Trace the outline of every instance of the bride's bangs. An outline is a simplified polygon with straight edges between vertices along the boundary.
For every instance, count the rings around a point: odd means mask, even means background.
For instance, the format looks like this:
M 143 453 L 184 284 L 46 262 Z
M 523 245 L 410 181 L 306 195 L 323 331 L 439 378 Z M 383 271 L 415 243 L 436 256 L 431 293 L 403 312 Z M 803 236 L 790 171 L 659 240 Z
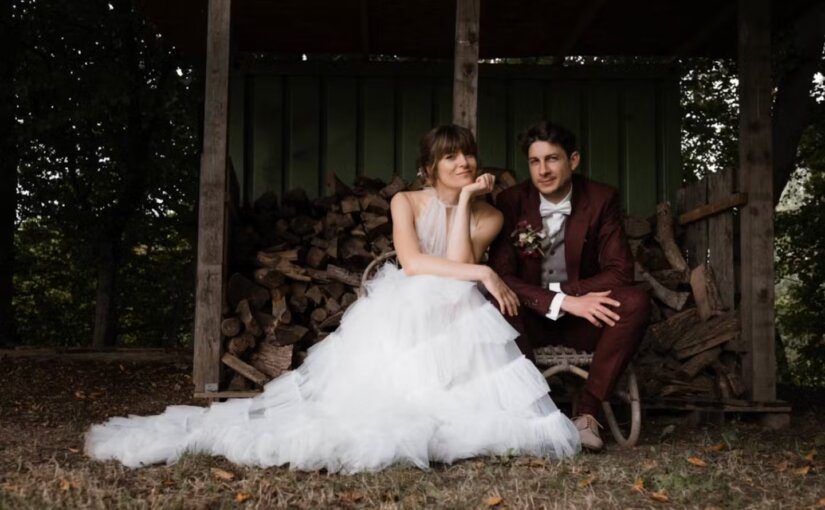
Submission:
M 432 154 L 432 162 L 436 163 L 446 156 L 452 154 L 462 153 L 466 156 L 477 156 L 477 146 L 475 140 L 471 131 L 465 128 L 453 125 L 439 127 L 433 139 Z

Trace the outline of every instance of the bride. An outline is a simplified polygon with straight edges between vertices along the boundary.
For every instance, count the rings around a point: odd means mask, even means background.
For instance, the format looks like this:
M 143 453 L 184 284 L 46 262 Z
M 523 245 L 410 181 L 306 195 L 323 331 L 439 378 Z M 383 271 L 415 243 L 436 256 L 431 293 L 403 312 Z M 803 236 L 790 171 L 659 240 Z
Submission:
M 379 470 L 399 462 L 427 469 L 430 461 L 445 462 L 481 455 L 518 453 L 559 458 L 575 455 L 580 449 L 578 430 L 552 403 L 544 377 L 520 352 L 514 341 L 518 334 L 500 314 L 515 314 L 519 304 L 515 295 L 491 269 L 478 261 L 502 227 L 502 213 L 478 198 L 492 190 L 493 176 L 476 176 L 476 144 L 470 130 L 456 126 L 440 126 L 427 133 L 421 141 L 419 164 L 428 185 L 424 190 L 398 193 L 391 202 L 394 243 L 402 269 L 386 263 L 368 285 L 368 294 L 349 307 L 337 331 L 312 348 L 301 366 L 267 383 L 262 394 L 250 399 L 233 399 L 206 407 L 171 405 L 161 415 L 116 417 L 87 431 L 85 452 L 96 459 L 117 459 L 130 468 L 160 462 L 172 463 L 187 451 L 221 455 L 235 463 L 262 466 L 288 465 L 293 469 L 352 473 Z M 501 313 L 477 290 L 478 281 L 500 302 Z

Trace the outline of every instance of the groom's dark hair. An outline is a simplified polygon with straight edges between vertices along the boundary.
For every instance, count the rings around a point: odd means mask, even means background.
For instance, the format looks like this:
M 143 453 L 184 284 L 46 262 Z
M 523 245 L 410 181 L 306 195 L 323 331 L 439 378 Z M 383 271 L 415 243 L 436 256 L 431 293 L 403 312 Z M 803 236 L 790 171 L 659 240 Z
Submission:
M 577 150 L 577 143 L 576 136 L 570 131 L 561 125 L 553 123 L 549 121 L 541 121 L 530 126 L 519 135 L 519 144 L 524 154 L 527 154 L 530 146 L 535 142 L 542 141 L 561 146 L 566 153 L 568 157 Z

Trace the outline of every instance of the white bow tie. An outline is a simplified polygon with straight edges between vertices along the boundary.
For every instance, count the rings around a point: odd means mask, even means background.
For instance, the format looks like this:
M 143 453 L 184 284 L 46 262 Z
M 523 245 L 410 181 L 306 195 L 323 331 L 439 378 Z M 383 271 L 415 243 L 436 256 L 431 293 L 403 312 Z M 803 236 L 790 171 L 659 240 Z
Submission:
M 571 202 L 567 200 L 557 204 L 553 204 L 549 202 L 542 201 L 540 205 L 540 215 L 543 217 L 547 217 L 557 213 L 562 214 L 566 216 L 570 216 L 572 209 Z

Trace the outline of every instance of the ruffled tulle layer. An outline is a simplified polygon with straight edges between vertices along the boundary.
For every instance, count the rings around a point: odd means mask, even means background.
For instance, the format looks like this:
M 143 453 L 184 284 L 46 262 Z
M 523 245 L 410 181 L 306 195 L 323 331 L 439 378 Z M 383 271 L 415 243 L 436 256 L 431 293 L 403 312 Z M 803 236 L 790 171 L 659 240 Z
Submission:
M 549 397 L 547 383 L 537 369 L 522 355 L 513 341 L 517 334 L 472 283 L 430 276 L 409 277 L 393 266 L 385 266 L 369 285 L 368 294 L 350 307 L 336 332 L 312 348 L 302 366 L 266 384 L 263 394 L 251 399 L 234 399 L 205 408 L 190 406 L 170 406 L 161 415 L 119 417 L 92 428 L 86 436 L 86 452 L 97 459 L 116 459 L 131 467 L 161 462 L 174 462 L 187 451 L 222 455 L 236 463 L 261 466 L 289 465 L 292 469 L 352 472 L 378 470 L 396 463 L 408 463 L 425 469 L 431 461 L 448 462 L 479 455 L 519 452 L 558 458 L 573 455 L 579 450 L 579 434 L 569 419 L 560 413 Z

